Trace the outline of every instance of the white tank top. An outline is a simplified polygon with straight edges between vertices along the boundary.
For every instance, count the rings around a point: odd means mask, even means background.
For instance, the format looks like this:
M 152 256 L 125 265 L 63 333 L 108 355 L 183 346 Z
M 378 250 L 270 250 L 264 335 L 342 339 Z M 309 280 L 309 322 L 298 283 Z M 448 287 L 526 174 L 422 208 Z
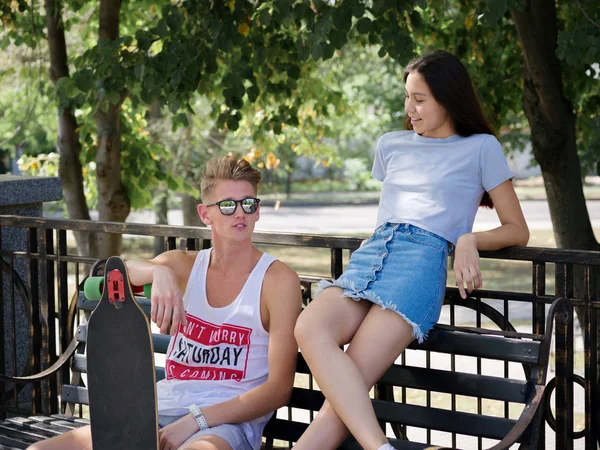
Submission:
M 157 383 L 158 413 L 165 415 L 187 414 L 189 405 L 195 404 L 202 408 L 232 399 L 252 389 L 266 381 L 268 372 L 268 351 L 269 335 L 262 325 L 260 303 L 263 280 L 268 267 L 276 260 L 273 256 L 264 253 L 252 271 L 237 298 L 231 304 L 217 309 L 208 304 L 206 292 L 206 276 L 212 248 L 198 253 L 188 281 L 183 301 L 186 309 L 187 326 L 180 325 L 176 334 L 172 337 L 167 351 L 165 368 L 166 378 Z

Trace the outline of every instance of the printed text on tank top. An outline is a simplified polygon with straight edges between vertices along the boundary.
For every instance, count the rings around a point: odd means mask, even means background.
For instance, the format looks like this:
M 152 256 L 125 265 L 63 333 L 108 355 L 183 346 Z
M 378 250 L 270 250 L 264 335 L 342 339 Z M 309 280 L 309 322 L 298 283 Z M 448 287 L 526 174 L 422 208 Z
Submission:
M 230 389 L 237 390 L 244 386 L 255 386 L 264 380 L 268 372 L 267 354 L 269 338 L 260 318 L 262 286 L 267 270 L 274 261 L 272 256 L 259 252 L 260 257 L 247 277 L 237 296 L 222 307 L 216 308 L 210 305 L 206 293 L 206 286 L 212 248 L 198 253 L 196 262 L 189 278 L 190 283 L 184 301 L 187 311 L 187 325 L 180 325 L 170 343 L 165 364 L 166 380 L 160 387 L 174 394 L 172 388 L 177 386 L 179 382 L 193 380 L 197 383 L 206 383 L 219 382 L 219 389 Z M 168 399 L 164 399 L 161 408 L 169 409 Z M 173 404 L 181 404 L 173 396 Z M 194 302 L 190 304 L 191 296 L 195 298 Z

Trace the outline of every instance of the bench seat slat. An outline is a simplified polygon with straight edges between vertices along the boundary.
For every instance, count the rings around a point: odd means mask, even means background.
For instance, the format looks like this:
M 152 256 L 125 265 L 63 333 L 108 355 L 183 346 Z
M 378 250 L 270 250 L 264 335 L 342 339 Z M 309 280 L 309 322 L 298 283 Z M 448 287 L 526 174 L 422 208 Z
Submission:
M 84 418 L 75 416 L 71 416 L 64 414 L 54 414 L 51 416 L 54 420 L 55 419 L 72 423 L 75 426 L 80 427 L 82 426 L 89 425 L 89 419 Z
M 0 421 L 0 443 L 6 446 L 15 447 L 22 449 L 26 448 L 31 444 L 36 442 L 41 439 L 21 432 L 12 428 L 8 428 L 3 426 L 3 422 Z
M 49 424 L 64 429 L 69 430 L 73 430 L 81 427 L 85 425 L 83 424 L 71 421 L 57 420 L 54 421 Z
M 28 426 L 34 430 L 39 430 L 46 431 L 56 436 L 72 430 L 75 428 L 59 426 L 54 423 L 49 423 L 51 424 L 40 422 L 42 423 L 34 423 Z
M 39 441 L 39 438 L 33 438 L 13 430 L 2 427 L 2 423 L 0 421 L 0 449 L 8 448 L 11 449 L 16 448 L 20 449 L 24 449 L 33 443 Z
M 15 439 L 15 445 L 17 442 L 28 443 L 26 442 L 33 443 L 45 438 L 53 437 L 55 434 L 42 430 L 36 429 L 32 429 L 28 427 L 24 427 L 4 421 L 0 421 L 0 432 L 4 435 Z

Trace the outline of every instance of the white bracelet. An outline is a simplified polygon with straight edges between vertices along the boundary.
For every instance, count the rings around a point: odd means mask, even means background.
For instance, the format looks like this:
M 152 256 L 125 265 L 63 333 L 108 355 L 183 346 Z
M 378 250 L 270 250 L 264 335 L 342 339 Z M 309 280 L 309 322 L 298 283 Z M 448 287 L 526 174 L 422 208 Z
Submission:
M 195 419 L 198 424 L 200 431 L 210 428 L 203 414 L 198 406 L 194 404 L 193 404 L 189 406 L 190 413 L 191 412 L 192 413 Z

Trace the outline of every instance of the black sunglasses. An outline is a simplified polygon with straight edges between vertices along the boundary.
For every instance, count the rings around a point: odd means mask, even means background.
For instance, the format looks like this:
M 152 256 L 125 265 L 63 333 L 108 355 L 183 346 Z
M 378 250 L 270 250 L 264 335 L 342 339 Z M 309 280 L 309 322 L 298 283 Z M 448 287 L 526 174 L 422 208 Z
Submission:
M 247 214 L 251 214 L 255 213 L 257 209 L 261 199 L 255 198 L 246 198 L 241 200 L 223 200 L 212 204 L 206 205 L 208 207 L 217 205 L 219 207 L 220 211 L 223 215 L 229 216 L 234 214 L 237 208 L 238 202 L 241 206 L 243 211 Z

